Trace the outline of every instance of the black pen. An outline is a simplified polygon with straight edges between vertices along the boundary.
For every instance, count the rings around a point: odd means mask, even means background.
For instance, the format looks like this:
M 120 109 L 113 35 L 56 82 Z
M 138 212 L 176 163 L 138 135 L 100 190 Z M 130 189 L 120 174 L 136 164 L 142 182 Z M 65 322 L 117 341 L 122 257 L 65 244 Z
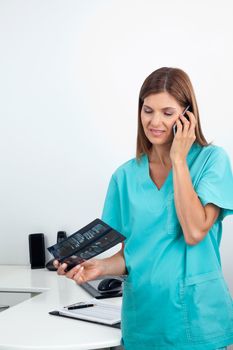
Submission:
M 95 305 L 93 304 L 85 304 L 83 305 L 79 305 L 67 307 L 68 310 L 82 309 L 83 308 L 92 307 Z

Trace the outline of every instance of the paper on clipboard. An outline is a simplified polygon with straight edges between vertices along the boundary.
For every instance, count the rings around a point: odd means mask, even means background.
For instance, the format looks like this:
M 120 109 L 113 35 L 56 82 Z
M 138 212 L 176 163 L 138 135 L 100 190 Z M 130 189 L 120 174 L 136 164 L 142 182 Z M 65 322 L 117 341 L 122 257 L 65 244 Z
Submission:
M 121 322 L 121 305 L 115 305 L 117 304 L 103 302 L 93 298 L 94 299 L 88 300 L 87 304 L 92 303 L 94 304 L 94 306 L 85 308 L 68 310 L 68 306 L 56 310 L 60 316 L 64 316 L 81 320 L 89 321 L 108 325 L 112 325 L 117 324 Z M 82 304 L 85 305 L 85 303 Z

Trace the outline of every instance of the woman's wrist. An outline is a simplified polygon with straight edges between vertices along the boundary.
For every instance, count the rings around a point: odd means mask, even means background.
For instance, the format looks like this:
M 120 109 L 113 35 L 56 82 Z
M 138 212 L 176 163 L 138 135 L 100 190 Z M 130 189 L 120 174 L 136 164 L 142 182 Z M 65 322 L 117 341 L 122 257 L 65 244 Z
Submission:
M 108 262 L 108 258 L 105 258 L 101 259 L 101 276 L 109 275 L 110 274 L 109 271 L 109 267 L 110 263 Z
M 187 164 L 186 159 L 176 158 L 178 159 L 172 160 L 172 167 L 174 168 L 182 166 L 185 166 L 183 167 L 187 166 Z
M 126 269 L 125 265 L 125 261 L 123 256 L 122 256 L 120 252 L 118 252 L 118 253 L 110 257 L 109 257 L 102 259 L 101 258 L 102 263 L 101 270 L 102 275 L 121 275 L 125 274 Z

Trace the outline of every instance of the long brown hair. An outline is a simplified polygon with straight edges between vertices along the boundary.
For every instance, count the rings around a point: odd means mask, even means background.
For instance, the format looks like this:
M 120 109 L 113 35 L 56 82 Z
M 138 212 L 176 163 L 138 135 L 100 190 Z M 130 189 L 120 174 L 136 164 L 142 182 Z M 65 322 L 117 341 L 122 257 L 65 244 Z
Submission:
M 136 156 L 139 160 L 143 154 L 149 155 L 152 145 L 146 136 L 144 132 L 141 120 L 141 111 L 143 104 L 145 98 L 152 93 L 156 93 L 167 92 L 174 97 L 179 104 L 184 108 L 188 105 L 190 105 L 189 109 L 194 115 L 197 121 L 195 129 L 196 138 L 195 142 L 196 142 L 202 146 L 207 146 L 208 144 L 202 132 L 200 123 L 199 114 L 197 103 L 193 87 L 189 77 L 183 70 L 176 68 L 163 67 L 156 70 L 149 75 L 145 80 L 140 90 L 139 96 L 138 113 L 138 124 L 137 143 Z

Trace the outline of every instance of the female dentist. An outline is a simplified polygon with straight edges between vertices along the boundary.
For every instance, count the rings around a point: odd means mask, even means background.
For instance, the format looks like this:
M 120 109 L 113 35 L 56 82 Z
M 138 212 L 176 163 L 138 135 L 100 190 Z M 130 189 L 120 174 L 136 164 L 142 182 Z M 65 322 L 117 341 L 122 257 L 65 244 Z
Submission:
M 219 247 L 222 234 L 222 221 L 226 215 L 233 214 L 233 180 L 230 162 L 226 152 L 220 147 L 208 144 L 201 130 L 198 108 L 192 84 L 187 74 L 180 69 L 163 67 L 153 72 L 145 79 L 139 94 L 137 147 L 136 156 L 119 167 L 111 177 L 102 216 L 103 220 L 126 236 L 126 240 L 119 252 L 112 256 L 104 259 L 90 259 L 65 273 L 66 264 L 54 263 L 58 268 L 58 274 L 65 275 L 80 284 L 101 276 L 128 274 L 123 289 L 122 322 L 122 343 L 126 350 L 213 350 L 222 348 L 233 343 L 233 302 L 222 274 Z

